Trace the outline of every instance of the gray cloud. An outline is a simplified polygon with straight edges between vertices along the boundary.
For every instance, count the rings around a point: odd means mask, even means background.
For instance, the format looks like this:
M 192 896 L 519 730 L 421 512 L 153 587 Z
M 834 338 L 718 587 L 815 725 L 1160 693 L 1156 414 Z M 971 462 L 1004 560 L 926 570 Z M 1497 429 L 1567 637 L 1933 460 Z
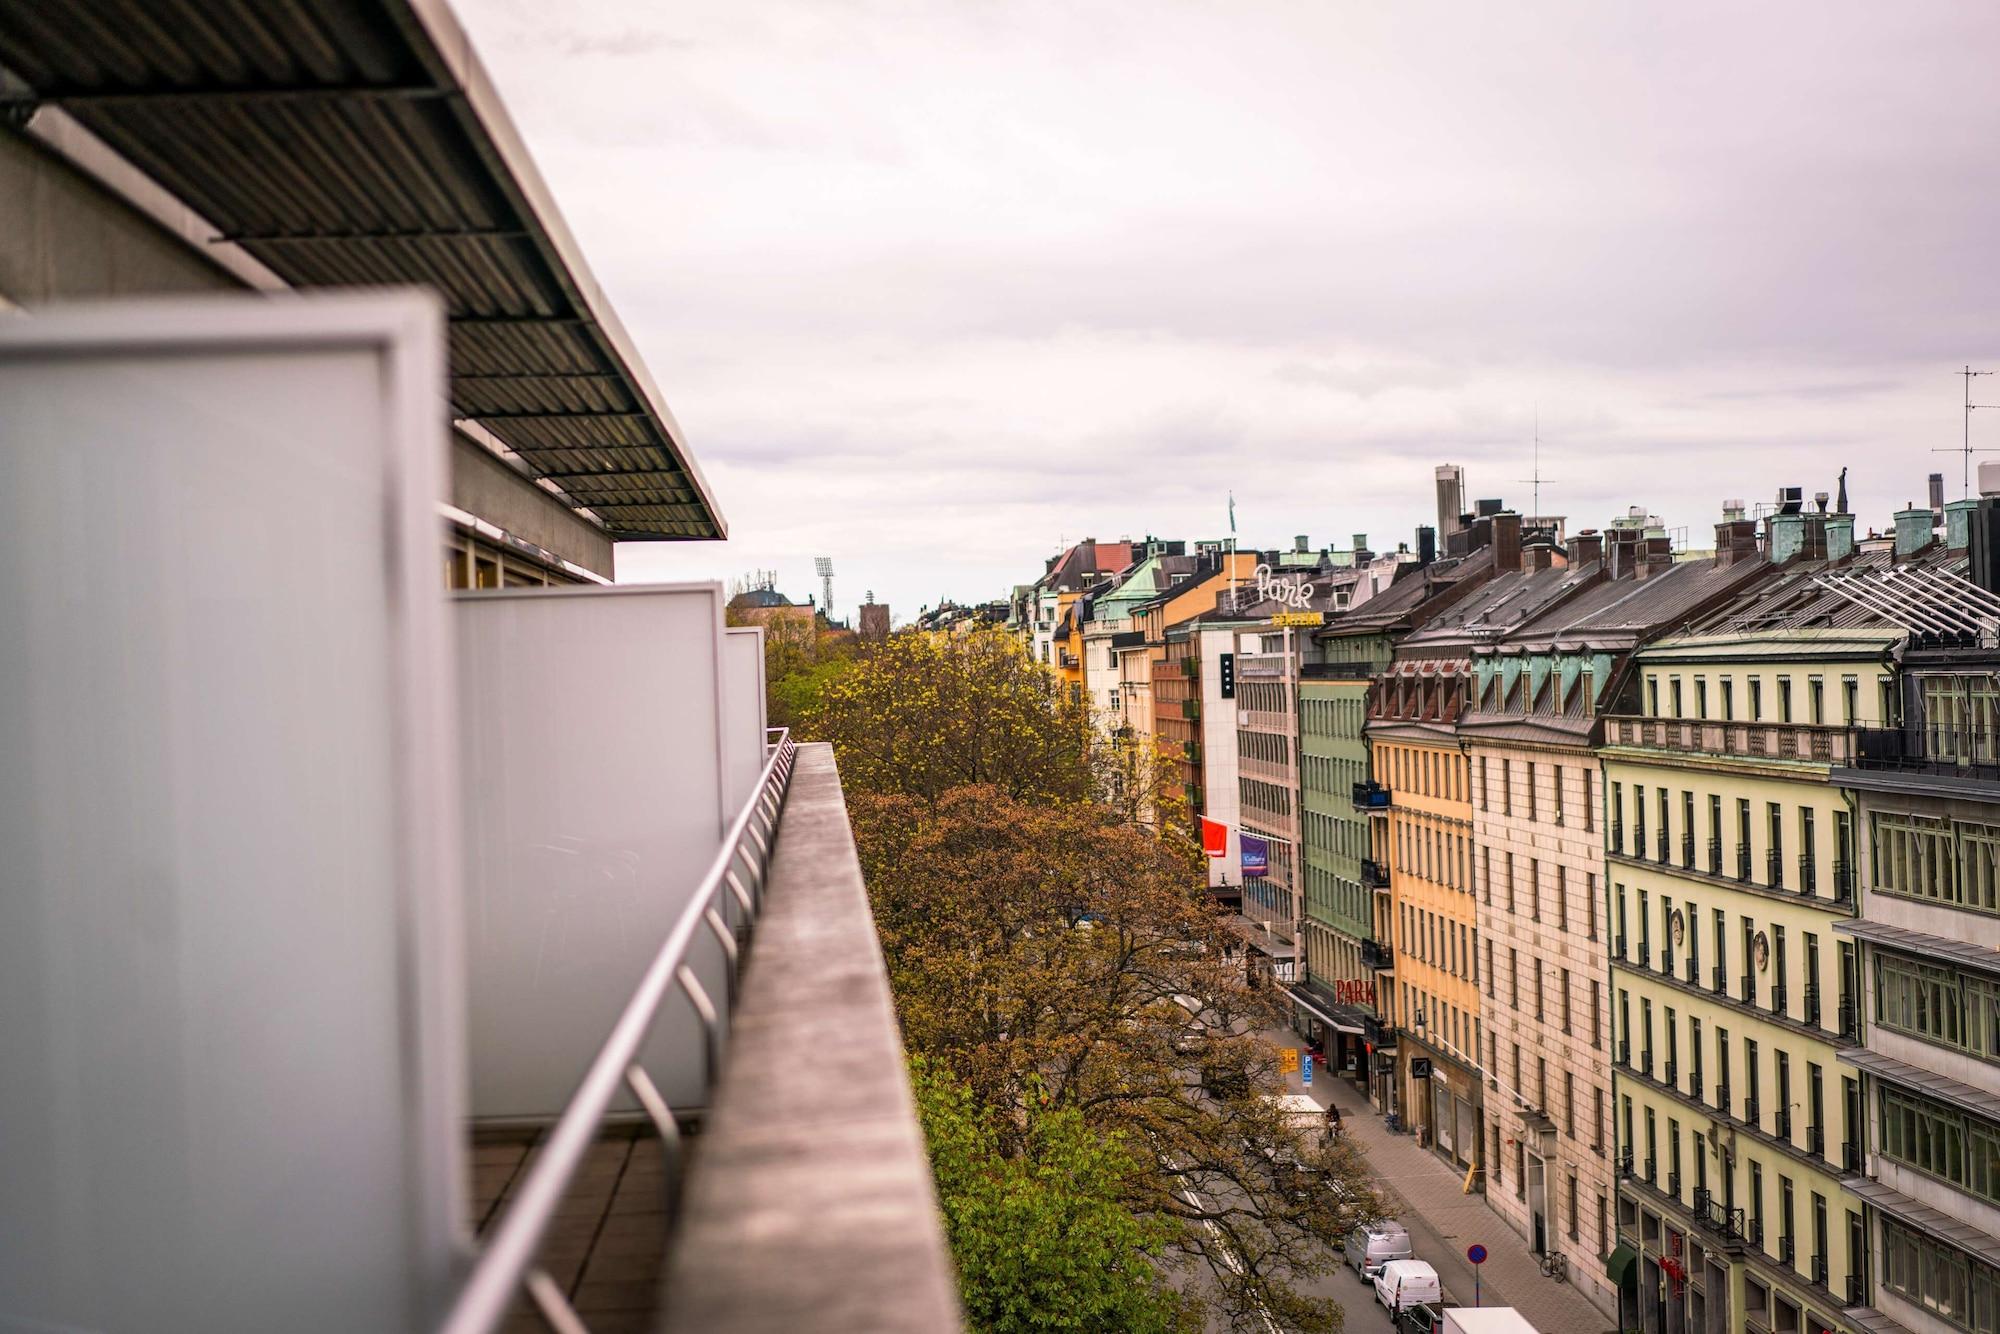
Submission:
M 2000 10 L 1943 4 L 1317 5 L 723 3 L 602 0 L 559 17 L 525 0 L 460 0 L 465 18 L 603 282 L 675 408 L 732 521 L 730 544 L 621 551 L 627 574 L 718 575 L 772 565 L 803 593 L 814 554 L 834 555 L 844 602 L 870 586 L 900 606 L 1004 592 L 1066 537 L 1218 533 L 1233 489 L 1246 541 L 1367 531 L 1385 546 L 1427 516 L 1433 463 L 1465 462 L 1474 493 L 1526 500 L 1535 419 L 1541 418 L 1545 507 L 1593 524 L 1641 503 L 1702 541 L 1722 498 L 1829 485 L 1843 462 L 1865 523 L 1922 491 L 1926 471 L 1956 472 L 1958 364 L 1995 356 L 1990 238 L 2000 232 L 2000 201 L 1981 168 L 2000 127 L 2000 84 L 1990 73 Z

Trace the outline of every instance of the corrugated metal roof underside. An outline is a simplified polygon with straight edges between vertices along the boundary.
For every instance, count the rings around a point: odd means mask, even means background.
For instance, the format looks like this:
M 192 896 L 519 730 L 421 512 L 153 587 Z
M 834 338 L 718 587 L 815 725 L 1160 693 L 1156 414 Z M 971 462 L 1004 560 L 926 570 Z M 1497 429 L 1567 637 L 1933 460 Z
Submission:
M 657 402 L 588 274 L 562 254 L 567 236 L 510 127 L 483 119 L 433 38 L 443 7 L 426 4 L 430 27 L 407 0 L 69 0 L 0 7 L 0 63 L 32 88 L 34 100 L 58 105 L 285 281 L 300 288 L 420 284 L 440 293 L 449 310 L 452 412 L 478 422 L 621 539 L 721 537 L 724 526 L 669 414 Z
M 1902 1194 L 1891 1187 L 1870 1179 L 1860 1179 L 1847 1183 L 1847 1188 L 1859 1198 L 1905 1223 L 1972 1255 L 1991 1265 L 2000 1265 L 2000 1242 L 1990 1235 L 1947 1214 Z
M 1876 920 L 1857 918 L 1836 922 L 1835 931 L 1869 941 L 1920 959 L 1946 960 L 2000 977 L 2000 952 L 1969 940 L 1950 939 Z

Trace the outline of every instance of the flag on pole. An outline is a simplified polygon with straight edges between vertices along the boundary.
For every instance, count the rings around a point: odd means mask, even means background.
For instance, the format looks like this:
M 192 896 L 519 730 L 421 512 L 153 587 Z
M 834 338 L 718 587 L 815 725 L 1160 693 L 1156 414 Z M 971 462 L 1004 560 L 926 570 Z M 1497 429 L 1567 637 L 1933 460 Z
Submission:
M 1204 849 L 1208 858 L 1212 860 L 1218 860 L 1227 856 L 1228 836 L 1228 825 L 1202 816 L 1201 825 Z
M 1230 532 L 1233 536 L 1237 530 L 1234 509 L 1233 490 L 1228 493 L 1228 515 Z

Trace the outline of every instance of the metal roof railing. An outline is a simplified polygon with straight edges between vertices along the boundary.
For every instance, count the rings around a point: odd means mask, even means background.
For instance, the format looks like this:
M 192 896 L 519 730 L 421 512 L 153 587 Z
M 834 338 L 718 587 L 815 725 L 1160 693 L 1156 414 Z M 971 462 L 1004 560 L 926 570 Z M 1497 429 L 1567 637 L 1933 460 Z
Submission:
M 657 1130 L 663 1145 L 668 1212 L 671 1216 L 682 1180 L 683 1138 L 671 1108 L 639 1062 L 639 1053 L 671 991 L 679 990 L 703 1022 L 706 1086 L 713 1088 L 719 1076 L 727 1018 L 734 1003 L 741 960 L 737 931 L 726 918 L 732 901 L 746 932 L 760 913 L 778 825 L 798 750 L 787 729 L 770 729 L 767 761 L 753 795 L 728 829 L 715 858 L 616 1021 L 505 1212 L 487 1234 L 468 1277 L 440 1326 L 441 1334 L 487 1334 L 500 1327 L 517 1292 L 524 1291 L 551 1327 L 565 1334 L 583 1334 L 586 1329 L 557 1282 L 536 1261 L 540 1247 L 621 1086 L 629 1089 Z M 686 957 L 704 927 L 716 937 L 728 963 L 728 992 L 721 1009 L 698 981 Z

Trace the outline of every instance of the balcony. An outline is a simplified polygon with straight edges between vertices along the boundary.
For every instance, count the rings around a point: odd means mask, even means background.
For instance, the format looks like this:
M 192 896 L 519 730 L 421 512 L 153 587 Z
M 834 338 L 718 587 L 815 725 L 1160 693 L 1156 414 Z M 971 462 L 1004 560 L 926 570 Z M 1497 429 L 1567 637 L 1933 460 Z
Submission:
M 1711 989 L 1718 995 L 1726 993 L 1726 965 L 1719 961 L 1713 968 L 1711 978 Z
M 1606 745 L 1765 761 L 1802 761 L 1845 766 L 1857 756 L 1856 729 L 1838 726 L 1752 722 L 1728 722 L 1622 716 L 1606 718 Z
M 1662 1081 L 1670 1087 L 1677 1087 L 1677 1061 L 1673 1058 L 1669 1058 L 1663 1063 L 1662 1072 Z
M 1756 978 L 1754 972 L 1746 972 L 1742 975 L 1740 999 L 1746 1004 L 1754 1005 L 1756 1001 Z
M 1201 716 L 1199 700 L 1192 698 L 1180 700 L 1180 716 L 1187 720 L 1199 720 Z
M 1822 1012 L 1820 993 L 1820 985 L 1817 980 L 1808 980 L 1803 987 L 1803 1021 L 1810 1026 L 1817 1027 L 1821 1024 Z
M 1373 780 L 1353 783 L 1352 788 L 1352 803 L 1356 809 L 1371 812 L 1386 812 L 1391 804 L 1391 795 L 1389 791 Z
M 1718 1202 L 1707 1186 L 1695 1186 L 1694 1191 L 1694 1221 L 1698 1227 L 1719 1240 L 1725 1250 L 1734 1254 L 1742 1254 L 1742 1250 L 1751 1244 L 1750 1227 L 1740 1208 L 1729 1208 Z
M 1781 981 L 1774 983 L 1770 989 L 1769 1005 L 1774 1014 L 1782 1016 L 1787 1013 L 1787 985 Z
M 1700 972 L 1698 956 L 1695 952 L 1690 951 L 1685 960 L 1686 981 L 1691 986 L 1699 986 L 1699 976 Z
M 1620 1039 L 1617 1048 L 1617 1063 L 1628 1068 L 1631 1066 L 1631 1045 L 1629 1039 Z
M 1720 877 L 1723 873 L 1723 854 L 1722 841 L 1719 836 L 1710 838 L 1708 842 L 1708 870 L 1709 874 Z
M 1814 1255 L 1811 1260 L 1810 1271 L 1811 1281 L 1823 1288 L 1827 1285 L 1829 1274 L 1829 1259 L 1824 1253 Z
M 1780 1106 L 1775 1115 L 1774 1134 L 1781 1140 L 1789 1141 L 1792 1139 L 1793 1125 L 1792 1109 L 1788 1106 Z
M 1202 748 L 1201 743 L 1193 741 L 1184 741 L 1182 745 L 1182 755 L 1187 762 L 1199 766 L 1202 762 Z
M 1773 849 L 1767 853 L 1767 883 L 1771 889 L 1781 889 L 1784 885 L 1784 857 L 1781 850 Z
M 1760 1097 L 1756 1094 L 1751 1094 L 1745 1098 L 1741 1119 L 1748 1125 L 1761 1127 L 1761 1114 Z
M 1653 1055 L 1651 1049 L 1647 1048 L 1642 1050 L 1640 1054 L 1639 1070 L 1641 1074 L 1649 1078 L 1653 1075 Z
M 1389 972 L 1394 970 L 1394 953 L 1390 946 L 1377 940 L 1366 940 L 1361 943 L 1361 961 L 1363 966 L 1379 972 Z
M 1737 848 L 1736 878 L 1739 882 L 1748 883 L 1752 880 L 1752 853 L 1746 841 Z
M 1859 1041 L 1859 1029 L 1856 1008 L 1852 1000 L 1842 999 L 1837 1006 L 1837 1030 L 1842 1038 L 1851 1042 Z
M 1658 831 L 1656 843 L 1656 859 L 1659 864 L 1664 865 L 1670 864 L 1670 834 L 1664 823 Z
M 1362 858 L 1360 862 L 1360 874 L 1363 885 L 1373 890 L 1387 890 L 1390 886 L 1390 876 L 1386 865 L 1372 859 Z
M 1843 858 L 1835 861 L 1833 871 L 1834 898 L 1836 902 L 1851 903 L 1854 897 L 1854 876 L 1852 864 Z
M 1732 1090 L 1730 1084 L 1725 1081 L 1716 1086 L 1714 1106 L 1725 1114 L 1733 1116 L 1732 1105 Z
M 1800 895 L 1811 896 L 1817 891 L 1817 860 L 1811 853 L 1801 853 L 1798 859 L 1798 882 Z
M 1681 849 L 1681 863 L 1684 868 L 1693 869 L 1696 864 L 1696 843 L 1691 831 L 1683 834 Z
M 1788 1267 L 1796 1265 L 1796 1239 L 1791 1236 L 1785 1236 L 1780 1239 L 1777 1259 Z
M 1825 1131 L 1822 1125 L 1809 1125 L 1807 1131 L 1807 1147 L 1810 1153 L 1817 1157 L 1823 1157 L 1825 1152 Z
M 1615 852 L 1622 853 L 1625 845 L 1624 834 L 1624 826 L 1622 820 L 1614 819 L 1609 827 L 1609 850 Z
M 1856 754 L 1850 762 L 1857 770 L 1935 777 L 1963 778 L 1988 783 L 2000 781 L 2000 735 L 1987 728 L 1906 727 L 1861 729 L 1857 734 Z

